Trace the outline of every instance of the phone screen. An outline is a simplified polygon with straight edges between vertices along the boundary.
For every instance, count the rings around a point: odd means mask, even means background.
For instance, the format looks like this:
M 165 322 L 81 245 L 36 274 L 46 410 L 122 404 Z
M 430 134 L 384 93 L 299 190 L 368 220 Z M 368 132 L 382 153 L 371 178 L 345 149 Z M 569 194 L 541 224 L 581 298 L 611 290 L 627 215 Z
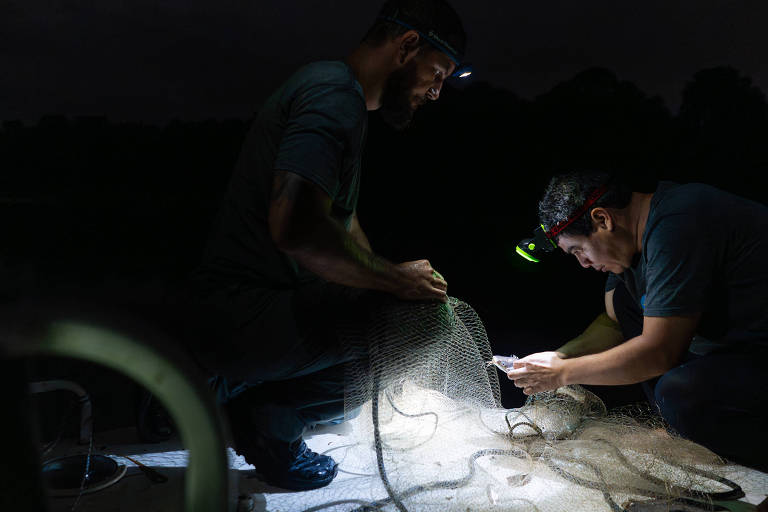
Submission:
M 513 369 L 513 363 L 519 359 L 516 355 L 508 356 L 504 356 L 494 355 L 492 359 L 492 363 L 505 373 L 512 369 Z

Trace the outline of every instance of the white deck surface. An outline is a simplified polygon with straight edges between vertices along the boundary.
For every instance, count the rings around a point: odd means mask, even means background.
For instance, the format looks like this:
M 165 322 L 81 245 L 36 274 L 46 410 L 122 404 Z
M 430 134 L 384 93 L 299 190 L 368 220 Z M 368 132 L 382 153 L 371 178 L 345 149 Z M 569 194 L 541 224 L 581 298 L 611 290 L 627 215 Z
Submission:
M 75 510 L 81 512 L 174 512 L 183 510 L 183 478 L 188 454 L 177 440 L 156 444 L 129 444 L 136 437 L 132 429 L 96 434 L 94 452 L 112 456 L 127 467 L 126 475 L 111 487 L 83 496 Z M 303 493 L 293 493 L 271 487 L 259 481 L 250 465 L 230 449 L 230 464 L 233 475 L 239 482 L 240 494 L 238 512 L 252 511 L 257 512 L 290 512 L 303 510 L 343 497 L 347 498 L 357 476 L 343 470 L 354 471 L 354 461 L 345 460 L 344 454 L 347 441 L 344 434 L 347 427 L 342 425 L 318 429 L 306 437 L 307 443 L 316 452 L 328 452 L 338 460 L 342 470 L 330 486 L 321 490 Z M 768 494 L 768 474 L 737 466 L 728 466 L 725 475 L 741 485 L 747 496 L 742 500 L 754 504 L 762 502 Z M 121 455 L 127 455 L 155 469 L 169 478 L 168 482 L 160 484 L 151 483 L 136 466 Z M 87 452 L 87 447 L 63 443 L 45 460 L 61 455 Z M 74 498 L 50 498 L 50 512 L 70 511 Z M 371 489 L 368 485 L 365 490 L 371 499 Z M 489 504 L 489 510 L 502 510 Z

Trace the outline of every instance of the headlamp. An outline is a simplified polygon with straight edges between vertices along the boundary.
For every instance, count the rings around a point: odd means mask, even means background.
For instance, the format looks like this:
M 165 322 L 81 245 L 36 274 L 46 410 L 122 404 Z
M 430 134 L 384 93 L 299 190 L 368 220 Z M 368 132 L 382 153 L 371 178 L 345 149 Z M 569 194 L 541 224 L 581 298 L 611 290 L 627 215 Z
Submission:
M 516 252 L 521 256 L 529 261 L 535 262 L 539 262 L 542 255 L 553 251 L 557 246 L 553 240 L 547 237 L 547 231 L 542 223 L 539 227 L 534 230 L 534 237 L 522 240 L 516 247 Z
M 466 63 L 461 65 L 457 65 L 455 70 L 451 75 L 452 78 L 457 78 L 462 79 L 467 78 L 472 75 L 473 71 L 472 64 Z
M 467 78 L 472 74 L 473 70 L 471 64 L 460 62 L 461 55 L 453 46 L 444 39 L 434 30 L 422 31 L 417 27 L 403 21 L 393 16 L 379 16 L 380 19 L 394 23 L 416 32 L 424 39 L 437 49 L 445 54 L 454 62 L 455 66 L 454 72 L 449 76 L 452 78 L 458 78 L 462 79 Z
M 542 223 L 534 232 L 534 237 L 525 239 L 518 244 L 515 251 L 521 256 L 526 259 L 533 262 L 539 262 L 543 254 L 551 252 L 558 247 L 555 241 L 556 236 L 564 230 L 585 213 L 608 191 L 608 182 L 593 191 L 587 198 L 584 204 L 574 211 L 568 218 L 561 221 L 548 230 Z

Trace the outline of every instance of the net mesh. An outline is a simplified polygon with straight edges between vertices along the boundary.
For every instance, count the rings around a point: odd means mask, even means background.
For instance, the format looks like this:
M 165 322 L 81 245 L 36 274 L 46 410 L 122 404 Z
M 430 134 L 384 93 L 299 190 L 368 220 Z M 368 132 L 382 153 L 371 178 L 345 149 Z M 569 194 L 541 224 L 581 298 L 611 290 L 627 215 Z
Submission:
M 350 346 L 360 346 L 360 340 L 365 340 L 367 356 L 348 364 L 347 374 L 345 443 L 326 452 L 339 462 L 340 475 L 329 487 L 294 497 L 295 504 L 283 503 L 287 510 L 366 510 L 435 511 L 502 510 L 538 511 L 655 510 L 712 510 L 714 501 L 742 497 L 739 486 L 724 477 L 724 462 L 705 448 L 673 435 L 649 410 L 639 409 L 608 412 L 599 397 L 576 385 L 532 396 L 520 409 L 502 409 L 497 369 L 489 364 L 492 354 L 484 326 L 471 306 L 452 297 L 447 304 L 391 302 L 380 307 L 364 327 L 347 331 Z

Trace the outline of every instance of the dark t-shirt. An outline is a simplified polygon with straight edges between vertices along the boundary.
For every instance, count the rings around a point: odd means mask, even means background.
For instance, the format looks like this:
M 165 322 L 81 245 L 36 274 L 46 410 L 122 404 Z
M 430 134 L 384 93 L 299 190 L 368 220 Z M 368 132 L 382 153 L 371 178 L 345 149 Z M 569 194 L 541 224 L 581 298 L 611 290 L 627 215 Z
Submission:
M 768 207 L 703 184 L 680 184 L 661 182 L 653 196 L 642 242 L 642 251 L 633 267 L 619 275 L 610 274 L 606 286 L 607 291 L 615 287 L 617 279 L 625 283 L 627 290 L 648 317 L 680 316 L 703 313 L 697 333 L 714 344 L 751 343 L 768 345 Z
M 300 69 L 267 100 L 249 130 L 227 191 L 216 230 L 194 279 L 198 287 L 214 292 L 228 287 L 246 288 L 283 289 L 294 288 L 311 279 L 312 275 L 276 248 L 270 236 L 267 221 L 274 170 L 289 171 L 300 175 L 320 187 L 331 197 L 334 216 L 348 225 L 356 206 L 359 192 L 361 159 L 367 124 L 367 110 L 362 88 L 346 64 L 338 60 L 310 64 Z

